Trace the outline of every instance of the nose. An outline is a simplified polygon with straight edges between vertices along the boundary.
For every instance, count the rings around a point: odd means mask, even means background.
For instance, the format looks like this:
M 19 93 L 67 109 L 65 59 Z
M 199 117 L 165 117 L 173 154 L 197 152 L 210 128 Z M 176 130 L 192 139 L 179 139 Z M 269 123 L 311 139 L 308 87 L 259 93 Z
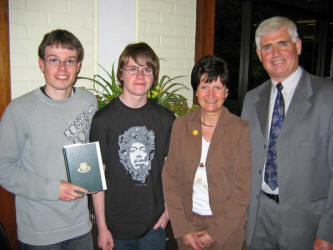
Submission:
M 143 69 L 138 69 L 137 76 L 138 77 L 144 77 Z
M 208 92 L 208 96 L 211 97 L 215 96 L 214 95 L 214 88 L 212 87 L 210 87 Z
M 273 56 L 277 56 L 280 55 L 280 50 L 278 46 L 273 46 L 272 48 L 272 52 Z
M 65 61 L 60 61 L 60 64 L 57 66 L 61 69 L 67 69 L 65 63 Z

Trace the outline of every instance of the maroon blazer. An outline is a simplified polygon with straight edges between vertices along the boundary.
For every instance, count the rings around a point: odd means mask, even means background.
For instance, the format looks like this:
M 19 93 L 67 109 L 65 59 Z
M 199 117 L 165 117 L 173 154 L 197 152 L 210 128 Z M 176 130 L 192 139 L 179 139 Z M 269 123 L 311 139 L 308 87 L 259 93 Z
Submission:
M 209 235 L 220 244 L 224 244 L 231 234 L 244 229 L 247 218 L 247 207 L 249 203 L 250 191 L 250 181 L 251 163 L 249 135 L 247 122 L 236 116 L 230 113 L 224 106 L 211 140 L 206 162 L 210 205 L 214 218 L 214 222 L 207 230 Z M 201 111 L 198 109 L 190 114 L 177 118 L 173 126 L 168 156 L 162 172 L 164 197 L 170 217 L 175 238 L 181 237 L 190 232 L 195 231 L 191 223 L 188 219 L 192 217 L 192 197 L 193 183 L 196 171 L 200 161 L 202 140 L 201 123 Z

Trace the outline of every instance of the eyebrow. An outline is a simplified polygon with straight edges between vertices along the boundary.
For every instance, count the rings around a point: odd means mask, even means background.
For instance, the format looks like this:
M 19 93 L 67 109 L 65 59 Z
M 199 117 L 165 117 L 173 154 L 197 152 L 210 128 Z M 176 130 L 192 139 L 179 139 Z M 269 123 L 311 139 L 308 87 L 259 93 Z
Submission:
M 45 58 L 52 56 L 56 57 L 61 58 L 60 56 L 53 54 L 48 54 L 50 55 L 45 55 Z M 69 58 L 77 58 L 77 56 L 68 56 L 70 57 L 66 57 Z
M 291 41 L 287 40 L 280 40 L 274 43 L 271 42 L 266 44 L 262 45 L 262 47 L 269 46 L 275 44 L 284 43 L 288 43 Z

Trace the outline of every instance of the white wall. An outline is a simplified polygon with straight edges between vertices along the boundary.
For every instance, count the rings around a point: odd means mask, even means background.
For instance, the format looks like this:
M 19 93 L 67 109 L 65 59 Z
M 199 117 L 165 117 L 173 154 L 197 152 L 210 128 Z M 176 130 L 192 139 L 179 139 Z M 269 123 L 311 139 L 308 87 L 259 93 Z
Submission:
M 190 73 L 194 63 L 196 0 L 55 0 L 9 0 L 10 44 L 11 74 L 11 81 L 12 99 L 44 84 L 43 76 L 39 70 L 37 61 L 38 57 L 37 50 L 44 34 L 56 28 L 66 29 L 74 33 L 81 41 L 85 50 L 85 56 L 80 75 L 91 77 L 98 72 L 97 63 L 110 70 L 112 65 L 117 62 L 120 53 L 127 44 L 136 41 L 144 41 L 151 45 L 161 60 L 161 75 L 166 74 L 170 76 L 185 75 L 182 81 L 190 86 Z M 77 85 L 89 88 L 93 85 L 89 81 L 79 80 Z M 192 103 L 192 91 L 182 92 Z
M 183 95 L 188 98 L 190 104 L 192 101 L 192 91 L 190 85 L 190 74 L 194 64 L 195 42 L 196 12 L 196 0 L 137 0 L 137 41 L 144 41 L 150 44 L 160 58 L 161 70 L 160 76 L 166 74 L 172 77 L 180 75 L 186 75 L 182 80 L 191 90 L 182 92 Z
M 85 55 L 80 75 L 93 76 L 96 63 L 95 51 L 97 46 L 95 36 L 96 23 L 95 23 L 97 0 L 9 0 L 10 48 L 11 80 L 11 87 L 12 99 L 43 85 L 44 81 L 43 76 L 38 67 L 38 47 L 45 33 L 55 29 L 66 29 L 70 31 L 79 38 L 85 50 Z M 88 82 L 80 82 L 80 85 L 91 87 Z

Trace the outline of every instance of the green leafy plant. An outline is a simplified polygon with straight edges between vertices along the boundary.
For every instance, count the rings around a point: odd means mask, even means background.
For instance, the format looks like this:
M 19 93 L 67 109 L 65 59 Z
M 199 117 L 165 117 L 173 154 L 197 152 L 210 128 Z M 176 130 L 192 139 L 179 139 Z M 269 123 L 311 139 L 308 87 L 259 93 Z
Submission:
M 196 109 L 198 105 L 194 105 L 190 108 L 188 107 L 187 100 L 183 95 L 179 94 L 179 91 L 184 90 L 189 90 L 187 86 L 180 82 L 175 81 L 185 76 L 177 76 L 172 78 L 164 74 L 160 79 L 156 85 L 154 85 L 148 93 L 148 98 L 149 98 L 163 106 L 169 109 L 173 112 L 178 116 L 183 115 Z M 85 79 L 93 82 L 93 88 L 89 89 L 93 91 L 97 98 L 98 102 L 98 107 L 101 108 L 107 104 L 113 99 L 117 97 L 122 93 L 122 89 L 117 82 L 114 70 L 114 64 L 112 67 L 111 72 L 109 72 L 103 67 L 100 64 L 99 67 L 105 72 L 106 78 L 98 74 L 94 75 L 92 78 L 86 77 L 80 77 L 77 79 Z
M 105 68 L 100 65 L 98 65 L 106 74 L 106 76 L 110 79 L 107 79 L 104 77 L 98 74 L 94 75 L 93 78 L 85 77 L 78 77 L 78 79 L 84 79 L 89 80 L 93 82 L 93 88 L 88 90 L 93 91 L 96 96 L 98 103 L 98 107 L 101 108 L 103 107 L 113 99 L 117 97 L 122 93 L 122 89 L 117 82 L 114 70 L 114 64 L 112 67 L 111 73 L 106 70 Z

